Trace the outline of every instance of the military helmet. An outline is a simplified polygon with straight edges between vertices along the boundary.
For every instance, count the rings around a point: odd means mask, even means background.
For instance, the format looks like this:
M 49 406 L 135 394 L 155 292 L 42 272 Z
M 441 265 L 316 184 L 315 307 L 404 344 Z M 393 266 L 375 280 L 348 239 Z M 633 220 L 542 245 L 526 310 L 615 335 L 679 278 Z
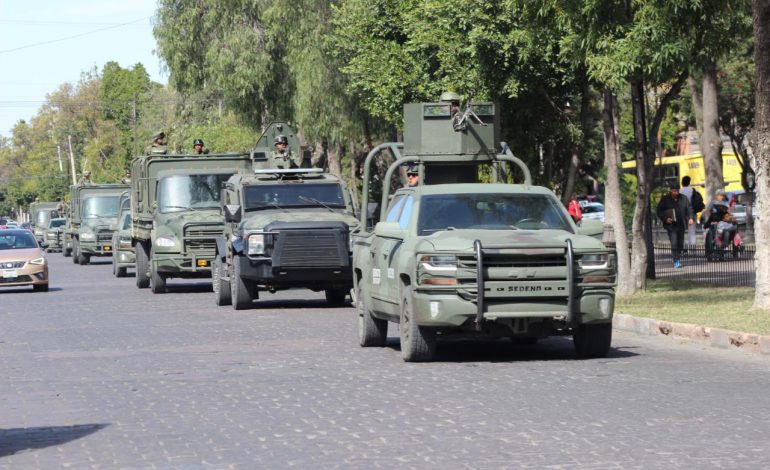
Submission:
M 276 136 L 274 140 L 274 144 L 276 145 L 280 143 L 282 143 L 288 145 L 288 139 L 285 135 L 281 134 L 281 135 Z
M 446 91 L 441 94 L 439 101 L 442 102 L 460 102 L 461 98 L 459 94 L 453 91 Z
M 195 139 L 193 143 L 193 146 L 199 145 L 203 146 L 204 144 L 204 142 L 200 139 Z
M 408 164 L 406 168 L 406 173 L 407 175 L 412 174 L 419 174 L 419 168 L 417 164 Z
M 161 131 L 152 136 L 152 141 L 154 141 L 160 139 L 164 139 L 166 136 L 166 134 L 162 131 Z
M 84 171 L 83 174 L 83 176 L 88 177 L 90 177 L 91 173 L 90 171 Z

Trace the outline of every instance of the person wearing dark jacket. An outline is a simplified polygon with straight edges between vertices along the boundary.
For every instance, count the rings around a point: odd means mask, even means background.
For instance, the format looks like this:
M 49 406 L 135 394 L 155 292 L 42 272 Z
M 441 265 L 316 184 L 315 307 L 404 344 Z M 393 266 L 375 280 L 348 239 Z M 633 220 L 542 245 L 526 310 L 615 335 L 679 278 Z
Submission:
M 657 214 L 666 229 L 671 245 L 672 255 L 675 268 L 681 268 L 682 264 L 680 258 L 684 240 L 684 235 L 686 228 L 690 225 L 694 224 L 694 216 L 690 202 L 687 197 L 682 196 L 679 192 L 679 185 L 676 183 L 671 184 L 669 193 L 663 196 L 658 203 Z

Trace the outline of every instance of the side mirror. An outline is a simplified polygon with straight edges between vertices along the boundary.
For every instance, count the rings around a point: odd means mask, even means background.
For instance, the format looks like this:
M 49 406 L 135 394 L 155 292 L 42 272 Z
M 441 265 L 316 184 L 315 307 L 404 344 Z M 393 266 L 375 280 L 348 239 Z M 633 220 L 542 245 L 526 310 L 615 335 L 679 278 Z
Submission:
M 378 222 L 375 227 L 375 235 L 380 237 L 389 238 L 400 239 L 404 239 L 406 235 L 406 230 L 401 229 L 398 222 Z
M 229 223 L 240 223 L 242 215 L 241 214 L 241 205 L 232 205 L 228 204 L 223 206 L 225 219 Z
M 596 237 L 601 237 L 603 233 L 603 222 L 596 220 L 591 219 L 587 220 L 583 220 L 578 227 L 577 234 L 584 235 Z

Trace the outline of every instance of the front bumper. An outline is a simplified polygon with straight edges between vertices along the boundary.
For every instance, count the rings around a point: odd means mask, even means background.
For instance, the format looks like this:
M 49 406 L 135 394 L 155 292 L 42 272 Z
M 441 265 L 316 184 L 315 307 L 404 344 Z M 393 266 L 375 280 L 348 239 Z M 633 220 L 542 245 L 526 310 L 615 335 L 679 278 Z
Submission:
M 41 265 L 33 265 L 27 262 L 22 268 L 16 269 L 0 269 L 0 287 L 10 287 L 36 285 L 47 285 L 49 281 L 47 264 Z
M 188 277 L 192 278 L 201 277 L 211 277 L 211 267 L 214 259 L 214 255 L 184 255 L 177 253 L 153 253 L 151 263 L 153 267 L 157 272 L 167 274 L 178 277 Z
M 114 261 L 119 267 L 126 267 L 131 268 L 135 267 L 136 261 L 136 256 L 134 250 L 122 250 L 118 249 L 113 253 Z
M 270 257 L 251 257 L 239 255 L 233 258 L 233 262 L 240 263 L 241 277 L 261 285 L 268 285 L 278 287 L 304 287 L 314 289 L 344 288 L 349 290 L 353 284 L 352 270 L 348 267 L 284 267 L 274 268 Z
M 80 241 L 79 245 L 79 249 L 82 254 L 92 256 L 102 257 L 109 256 L 113 256 L 113 246 L 111 242 L 98 243 L 96 242 L 88 242 Z

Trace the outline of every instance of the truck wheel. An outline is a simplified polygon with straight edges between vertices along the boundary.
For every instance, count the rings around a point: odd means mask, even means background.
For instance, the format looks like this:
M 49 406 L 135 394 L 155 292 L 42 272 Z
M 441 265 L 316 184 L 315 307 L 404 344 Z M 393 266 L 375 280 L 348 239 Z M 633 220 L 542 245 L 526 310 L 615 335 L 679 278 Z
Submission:
M 121 278 L 127 277 L 127 268 L 125 267 L 117 267 L 116 270 L 116 277 Z
M 151 272 L 150 277 L 150 283 L 151 291 L 155 294 L 159 294 L 166 293 L 166 279 L 163 274 L 159 273 L 155 268 L 151 266 L 150 269 Z
M 360 282 L 356 289 L 356 308 L 358 315 L 358 323 L 359 341 L 361 347 L 381 347 L 385 345 L 387 338 L 387 332 L 388 324 L 387 320 L 378 319 L 373 317 L 364 299 Z
M 90 255 L 83 254 L 79 249 L 77 260 L 77 261 L 79 265 L 86 265 L 90 263 Z
M 136 286 L 141 289 L 149 287 L 150 281 L 148 274 L 148 255 L 143 243 L 138 243 L 135 245 L 136 259 Z
M 241 310 L 249 308 L 252 306 L 252 300 L 254 296 L 254 287 L 250 284 L 244 281 L 241 275 L 240 263 L 238 257 L 234 255 L 230 277 L 231 297 L 231 301 L 232 305 L 235 310 Z
M 435 355 L 436 345 L 436 340 L 435 331 L 429 328 L 421 327 L 417 324 L 413 307 L 412 291 L 411 287 L 407 286 L 403 290 L 401 305 L 400 326 L 400 330 L 401 352 L 403 360 L 407 362 L 424 362 L 431 361 Z
M 325 295 L 327 303 L 331 306 L 336 307 L 344 306 L 346 302 L 347 291 L 342 289 L 325 289 Z
M 72 261 L 74 264 L 78 264 L 79 247 L 79 243 L 75 240 L 73 242 Z
M 63 257 L 70 257 L 72 253 L 71 248 L 69 249 L 63 247 L 62 250 Z
M 222 275 L 223 273 L 224 265 L 218 253 L 212 265 L 212 285 L 215 296 L 215 304 L 219 306 L 230 305 L 232 302 L 230 282 L 224 280 Z
M 579 325 L 575 330 L 573 334 L 573 340 L 576 354 L 578 358 L 597 358 L 606 357 L 610 349 L 612 334 L 612 323 L 602 323 L 600 324 L 587 324 Z

